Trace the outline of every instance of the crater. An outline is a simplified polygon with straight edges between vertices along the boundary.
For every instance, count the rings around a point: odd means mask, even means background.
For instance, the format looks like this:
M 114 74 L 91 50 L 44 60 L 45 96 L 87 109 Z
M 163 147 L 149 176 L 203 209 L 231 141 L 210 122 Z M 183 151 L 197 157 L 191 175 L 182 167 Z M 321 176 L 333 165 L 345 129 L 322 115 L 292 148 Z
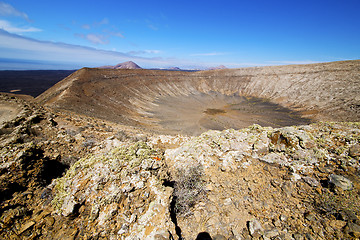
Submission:
M 221 130 L 230 128 L 239 129 L 254 124 L 263 126 L 280 127 L 294 125 L 301 125 L 319 121 L 359 121 L 360 117 L 358 92 L 360 92 L 359 75 L 360 61 L 349 61 L 301 65 L 278 66 L 191 72 L 151 70 L 111 69 L 96 69 L 84 68 L 79 70 L 55 85 L 39 96 L 36 101 L 49 107 L 68 110 L 88 116 L 99 118 L 125 125 L 152 133 L 198 135 L 210 129 Z

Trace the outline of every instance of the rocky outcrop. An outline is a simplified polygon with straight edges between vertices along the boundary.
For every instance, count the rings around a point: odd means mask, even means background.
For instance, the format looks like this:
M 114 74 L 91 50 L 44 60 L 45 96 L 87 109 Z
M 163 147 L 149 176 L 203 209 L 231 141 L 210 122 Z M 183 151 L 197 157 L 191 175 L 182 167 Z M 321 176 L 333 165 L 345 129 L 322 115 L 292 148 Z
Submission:
M 170 217 L 169 207 L 172 199 L 172 188 L 163 186 L 163 182 L 168 178 L 162 154 L 149 147 L 143 141 L 132 145 L 114 149 L 110 153 L 99 156 L 91 156 L 78 161 L 68 170 L 65 176 L 53 182 L 54 190 L 54 196 L 52 203 L 57 210 L 58 214 L 68 218 L 77 218 L 74 222 L 79 230 L 79 234 L 94 238 L 105 236 L 116 239 L 170 239 L 170 236 L 176 238 L 175 227 Z M 83 227 L 84 222 L 90 223 Z
M 177 189 L 175 184 L 175 194 L 179 191 L 185 196 L 181 197 L 180 207 L 188 206 L 181 210 L 177 220 L 183 239 L 194 239 L 201 233 L 205 232 L 212 236 L 224 236 L 220 239 L 257 239 L 262 236 L 263 239 L 272 239 L 276 237 L 280 239 L 329 239 L 354 237 L 356 230 L 352 233 L 345 226 L 359 225 L 359 177 L 357 173 L 360 167 L 359 158 L 354 158 L 349 155 L 350 149 L 359 142 L 360 131 L 359 124 L 329 123 L 322 123 L 313 125 L 275 129 L 261 127 L 256 125 L 242 130 L 210 131 L 183 144 L 178 148 L 165 150 L 165 159 L 175 183 L 187 179 L 193 180 L 191 187 Z M 196 176 L 188 170 L 197 171 Z

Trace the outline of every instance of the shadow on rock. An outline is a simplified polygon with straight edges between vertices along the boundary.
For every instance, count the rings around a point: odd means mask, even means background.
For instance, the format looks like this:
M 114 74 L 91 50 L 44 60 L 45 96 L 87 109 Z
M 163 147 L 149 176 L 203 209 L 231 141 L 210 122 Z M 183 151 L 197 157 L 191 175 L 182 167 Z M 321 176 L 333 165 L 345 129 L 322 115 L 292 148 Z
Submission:
M 198 234 L 196 238 L 196 240 L 212 240 L 212 239 L 209 233 L 205 232 L 202 232 Z

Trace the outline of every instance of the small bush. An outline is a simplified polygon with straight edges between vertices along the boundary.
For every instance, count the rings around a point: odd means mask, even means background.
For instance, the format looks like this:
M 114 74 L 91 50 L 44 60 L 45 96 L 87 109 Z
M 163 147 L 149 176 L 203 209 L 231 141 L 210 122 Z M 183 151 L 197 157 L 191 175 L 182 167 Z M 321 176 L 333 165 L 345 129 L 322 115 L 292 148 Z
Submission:
M 119 131 L 114 135 L 115 137 L 116 138 L 120 141 L 125 141 L 129 139 L 129 137 L 126 133 L 125 131 L 121 130 Z
M 202 169 L 200 165 L 186 169 L 179 169 L 177 173 L 176 180 L 174 186 L 174 195 L 176 203 L 175 204 L 175 211 L 178 215 L 182 216 L 186 216 L 190 213 L 190 209 L 195 205 L 195 203 L 205 198 L 206 194 L 204 188 L 204 183 L 202 179 Z
M 92 139 L 89 139 L 85 140 L 82 144 L 83 148 L 87 148 L 89 149 L 95 146 L 96 145 L 96 141 Z
M 314 199 L 315 209 L 321 213 L 328 217 L 332 215 L 336 217 L 342 212 L 345 212 L 355 214 L 356 216 L 360 216 L 360 198 L 359 191 L 354 189 L 347 191 L 343 191 L 335 193 L 331 191 L 323 191 L 323 193 L 317 195 Z

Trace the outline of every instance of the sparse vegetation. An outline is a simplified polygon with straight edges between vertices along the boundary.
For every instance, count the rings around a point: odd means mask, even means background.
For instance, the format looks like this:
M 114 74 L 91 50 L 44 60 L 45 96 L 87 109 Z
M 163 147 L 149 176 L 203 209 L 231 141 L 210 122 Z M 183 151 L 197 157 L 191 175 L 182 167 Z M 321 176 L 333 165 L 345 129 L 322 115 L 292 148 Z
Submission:
M 88 139 L 86 140 L 82 143 L 82 146 L 85 148 L 87 148 L 89 149 L 95 146 L 96 145 L 96 141 L 92 139 Z
M 176 198 L 175 209 L 176 213 L 181 216 L 185 216 L 189 214 L 191 209 L 197 202 L 206 197 L 206 194 L 204 188 L 204 183 L 202 179 L 203 171 L 201 165 L 197 165 L 186 169 L 179 169 L 177 173 L 174 189 L 174 197 Z
M 360 196 L 357 190 L 342 191 L 338 189 L 334 192 L 330 191 L 323 191 L 323 193 L 318 195 L 318 196 L 315 200 L 315 206 L 318 211 L 328 217 L 333 216 L 336 218 L 344 218 L 343 214 L 349 215 L 360 216 Z
M 115 137 L 116 138 L 120 141 L 125 141 L 129 139 L 129 137 L 126 133 L 125 131 L 121 130 L 119 131 L 114 135 Z

